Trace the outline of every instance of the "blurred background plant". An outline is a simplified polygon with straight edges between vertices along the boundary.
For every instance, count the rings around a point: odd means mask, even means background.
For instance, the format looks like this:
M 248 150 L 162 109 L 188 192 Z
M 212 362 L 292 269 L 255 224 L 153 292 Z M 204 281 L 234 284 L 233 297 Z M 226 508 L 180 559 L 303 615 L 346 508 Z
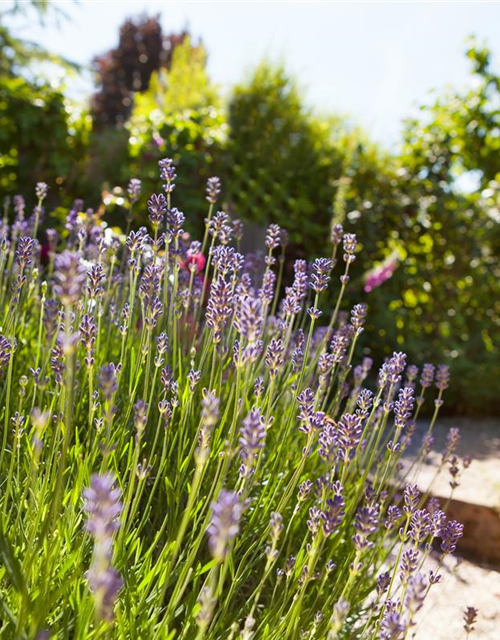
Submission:
M 498 410 L 500 311 L 500 269 L 498 261 L 500 237 L 500 77 L 492 71 L 490 50 L 471 40 L 466 51 L 472 66 L 472 81 L 466 90 L 447 90 L 423 106 L 418 117 L 403 124 L 401 144 L 391 153 L 375 143 L 346 116 L 316 113 L 305 106 L 302 89 L 283 67 L 266 60 L 223 97 L 206 72 L 207 50 L 186 30 L 165 35 L 158 16 L 143 16 L 125 21 L 120 32 L 117 46 L 93 61 L 96 91 L 88 102 L 77 104 L 54 77 L 77 70 L 74 65 L 12 35 L 4 9 L 0 14 L 0 191 L 9 196 L 42 179 L 51 184 L 50 203 L 67 205 L 77 196 L 96 209 L 104 203 L 110 224 L 123 224 L 127 180 L 139 174 L 144 180 L 143 194 L 151 193 L 158 160 L 166 155 L 173 157 L 179 169 L 179 207 L 187 213 L 188 231 L 200 233 L 205 212 L 197 197 L 209 175 L 220 175 L 223 183 L 223 206 L 235 217 L 262 228 L 272 221 L 290 230 L 291 256 L 313 258 L 319 255 L 332 222 L 356 233 L 363 246 L 349 285 L 353 295 L 370 306 L 369 324 L 363 335 L 365 354 L 380 359 L 402 344 L 415 361 L 439 360 L 443 353 L 454 371 L 449 407 L 456 413 L 492 413 Z M 51 6 L 48 2 L 6 4 L 12 12 L 36 10 L 42 20 Z M 135 212 L 146 220 L 146 208 L 140 200 Z

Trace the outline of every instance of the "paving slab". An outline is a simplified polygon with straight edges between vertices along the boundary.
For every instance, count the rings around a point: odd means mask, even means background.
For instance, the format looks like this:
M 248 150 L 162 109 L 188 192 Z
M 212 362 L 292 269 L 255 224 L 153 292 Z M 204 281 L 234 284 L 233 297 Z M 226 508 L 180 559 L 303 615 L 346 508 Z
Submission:
M 467 606 L 475 606 L 479 611 L 478 622 L 469 640 L 500 640 L 500 419 L 445 418 L 438 421 L 434 430 L 435 440 L 434 451 L 426 458 L 425 463 L 416 480 L 421 490 L 426 491 L 432 481 L 431 493 L 445 503 L 450 495 L 450 476 L 447 469 L 436 477 L 436 473 L 441 461 L 441 453 L 450 427 L 460 427 L 461 438 L 457 451 L 458 456 L 470 455 L 473 459 L 471 466 L 464 472 L 447 510 L 450 517 L 465 523 L 465 536 L 457 551 L 468 558 L 447 557 L 440 571 L 443 575 L 442 584 L 436 585 L 431 589 L 424 607 L 419 617 L 420 622 L 411 635 L 417 640 L 462 640 L 466 637 L 463 625 L 463 612 Z M 410 465 L 427 427 L 427 423 L 423 422 L 418 424 L 413 446 L 408 453 L 404 464 Z M 438 553 L 429 555 L 426 570 L 437 569 Z M 491 564 L 470 561 L 487 556 Z
M 463 613 L 467 606 L 475 606 L 479 612 L 474 632 L 469 635 L 470 640 L 500 640 L 500 572 L 493 567 L 479 566 L 466 560 L 457 562 L 456 558 L 448 557 L 439 572 L 443 575 L 442 583 L 433 586 L 419 615 L 418 622 L 412 636 L 416 640 L 465 640 Z M 437 569 L 438 561 L 436 555 L 428 558 L 426 569 Z

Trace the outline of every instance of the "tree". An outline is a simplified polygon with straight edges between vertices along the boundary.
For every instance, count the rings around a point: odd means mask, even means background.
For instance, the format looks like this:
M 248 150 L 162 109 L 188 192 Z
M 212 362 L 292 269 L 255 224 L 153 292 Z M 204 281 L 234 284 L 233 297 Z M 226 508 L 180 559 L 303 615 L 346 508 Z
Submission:
M 131 113 L 134 93 L 148 90 L 151 74 L 161 68 L 169 68 L 175 47 L 181 43 L 187 35 L 186 31 L 164 37 L 158 15 L 153 17 L 143 16 L 126 20 L 120 29 L 118 46 L 93 60 L 99 89 L 92 97 L 92 112 L 95 128 L 112 127 L 124 124 Z

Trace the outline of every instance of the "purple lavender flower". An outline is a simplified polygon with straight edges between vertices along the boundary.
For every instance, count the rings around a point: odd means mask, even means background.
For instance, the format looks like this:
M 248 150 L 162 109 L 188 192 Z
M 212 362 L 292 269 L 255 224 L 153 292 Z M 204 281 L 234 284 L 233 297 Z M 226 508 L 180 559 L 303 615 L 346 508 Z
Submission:
M 51 369 L 54 374 L 55 380 L 57 384 L 62 384 L 65 369 L 64 358 L 64 354 L 62 345 L 64 338 L 61 338 L 61 334 L 59 334 L 56 342 L 51 352 Z
M 238 219 L 234 219 L 233 222 L 233 228 L 234 238 L 239 242 L 243 239 L 244 227 L 242 221 Z
M 212 265 L 224 276 L 229 275 L 227 274 L 236 275 L 242 269 L 244 262 L 244 257 L 233 248 L 225 245 L 220 245 L 212 248 Z M 241 295 L 248 295 L 248 293 L 243 291 L 239 287 L 238 292 Z
M 361 334 L 363 330 L 363 326 L 366 320 L 367 310 L 367 306 L 364 304 L 358 304 L 353 307 L 351 314 L 351 324 L 355 331 L 357 335 Z
M 160 266 L 150 263 L 144 269 L 139 286 L 139 295 L 143 300 L 145 309 L 146 308 L 150 307 L 159 294 L 161 289 L 161 276 L 162 270 Z
M 86 273 L 81 261 L 80 254 L 68 251 L 64 251 L 63 253 L 56 256 L 55 263 L 55 277 L 54 292 L 61 300 L 65 306 L 71 306 L 77 303 L 81 295 L 85 283 Z
M 130 179 L 128 184 L 127 191 L 129 198 L 131 204 L 136 202 L 139 200 L 141 193 L 141 180 L 134 178 Z
M 266 269 L 263 279 L 262 288 L 260 291 L 260 294 L 264 302 L 269 304 L 272 302 L 274 295 L 274 289 L 275 285 L 276 277 L 275 273 L 270 269 Z
M 220 343 L 222 336 L 222 332 L 228 321 L 233 311 L 232 303 L 233 301 L 233 296 L 231 284 L 224 279 L 220 274 L 219 277 L 211 284 L 209 300 L 207 305 L 206 314 L 206 324 L 213 330 L 213 340 L 215 344 Z
M 410 578 L 414 573 L 418 565 L 419 554 L 417 550 L 413 549 L 408 549 L 403 553 L 401 561 L 400 570 L 400 579 L 402 584 L 405 585 L 407 584 Z
M 230 241 L 232 233 L 232 229 L 230 225 L 230 219 L 228 215 L 222 211 L 218 211 L 211 220 L 207 220 L 208 232 L 211 236 L 216 237 L 222 244 L 226 244 Z
M 316 293 L 320 293 L 326 289 L 330 280 L 330 273 L 333 267 L 333 263 L 331 260 L 324 258 L 318 258 L 313 262 L 312 269 L 313 272 L 310 281 L 310 286 Z
M 433 512 L 429 510 L 431 500 L 429 500 L 428 509 L 432 519 L 432 533 L 433 537 L 441 537 L 446 525 L 447 520 L 445 512 L 438 508 L 434 508 L 432 505 Z
M 387 530 L 392 530 L 397 524 L 401 517 L 401 511 L 398 507 L 394 505 L 389 505 L 387 512 L 387 517 L 384 525 Z
M 246 338 L 251 343 L 256 341 L 260 336 L 262 332 L 263 318 L 263 309 L 262 300 L 257 297 L 252 297 L 249 295 L 243 295 L 238 297 L 236 306 L 236 310 L 234 323 L 239 333 Z
M 8 366 L 14 350 L 14 342 L 10 341 L 4 336 L 0 334 L 0 374 Z
M 447 389 L 449 385 L 450 379 L 450 371 L 447 365 L 442 364 L 438 366 L 436 373 L 436 380 L 435 385 L 438 390 L 443 391 Z
M 313 489 L 313 484 L 310 480 L 306 480 L 300 484 L 299 487 L 297 498 L 299 502 L 303 501 L 307 499 L 311 493 Z
M 343 460 L 348 460 L 351 453 L 358 446 L 362 431 L 362 422 L 360 416 L 356 414 L 349 414 L 345 413 L 340 419 L 338 425 L 338 440 L 342 453 Z
M 404 605 L 407 611 L 409 612 L 410 620 L 412 620 L 416 614 L 422 607 L 428 591 L 428 584 L 427 580 L 423 574 L 417 573 L 408 580 L 408 585 Z
M 96 342 L 97 330 L 93 315 L 85 314 L 82 319 L 79 329 L 80 333 L 80 340 L 86 351 L 86 355 L 84 360 L 87 367 L 90 368 L 94 365 L 95 361 L 93 356 L 94 354 L 94 347 Z
M 317 320 L 321 317 L 322 313 L 322 311 L 314 307 L 311 307 L 307 309 L 308 316 L 309 315 L 310 316 L 312 320 L 316 321 Z
M 115 365 L 112 363 L 102 367 L 98 375 L 98 379 L 99 387 L 105 398 L 109 403 L 116 392 L 118 388 L 118 384 L 116 375 L 117 371 Z
M 469 606 L 465 609 L 463 617 L 464 623 L 464 628 L 466 632 L 467 636 L 474 630 L 474 625 L 477 620 L 478 610 L 471 606 Z
M 440 502 L 439 498 L 431 497 L 427 503 L 427 509 L 432 516 L 436 511 L 440 509 Z
M 380 640 L 401 640 L 406 629 L 406 625 L 402 618 L 401 614 L 395 609 L 389 609 L 386 605 L 386 609 L 382 620 L 380 634 Z
M 173 160 L 169 158 L 166 158 L 159 161 L 158 164 L 160 171 L 160 178 L 165 181 L 163 188 L 166 193 L 170 193 L 174 190 L 175 186 L 175 180 L 177 176 Z
M 254 393 L 256 397 L 256 398 L 260 398 L 263 394 L 265 389 L 264 385 L 264 381 L 262 377 L 261 378 L 260 376 L 255 379 L 254 384 Z
M 330 239 L 331 243 L 335 246 L 341 243 L 343 234 L 343 228 L 341 224 L 332 224 L 330 232 Z
M 201 379 L 202 372 L 203 371 L 199 370 L 190 369 L 190 370 L 188 374 L 188 379 L 190 391 L 193 392 L 200 381 Z
M 422 443 L 421 447 L 423 456 L 427 456 L 430 452 L 434 444 L 434 436 L 431 434 L 426 433 L 422 439 Z
M 355 253 L 357 245 L 357 241 L 356 234 L 348 233 L 343 236 L 343 240 L 344 260 L 347 264 L 354 262 L 355 258 Z
M 216 203 L 220 194 L 221 188 L 221 183 L 219 178 L 215 176 L 207 178 L 206 195 L 206 200 L 212 205 Z
M 398 399 L 395 403 L 394 411 L 395 419 L 395 425 L 396 429 L 403 429 L 407 423 L 412 414 L 414 399 L 414 393 L 412 387 L 405 387 L 399 391 Z
M 271 512 L 270 525 L 270 532 L 271 540 L 276 543 L 280 536 L 283 529 L 283 518 L 281 514 L 277 512 Z
M 341 363 L 344 358 L 346 354 L 347 349 L 349 345 L 349 338 L 343 333 L 339 329 L 334 335 L 331 340 L 330 349 L 334 357 L 335 363 Z
M 48 185 L 44 182 L 37 182 L 35 188 L 35 194 L 37 198 L 41 201 L 45 199 L 47 195 L 48 191 Z
M 355 523 L 354 525 L 356 532 L 353 538 L 354 545 L 357 551 L 363 551 L 373 546 L 373 542 L 368 540 L 368 536 L 375 532 L 377 528 L 379 513 L 377 505 L 369 507 L 362 507 L 356 512 Z
M 299 299 L 293 287 L 285 287 L 285 297 L 283 301 L 283 307 L 282 305 L 283 313 L 287 316 L 292 316 L 296 315 L 301 311 L 301 307 Z
M 164 219 L 167 208 L 167 202 L 165 196 L 162 194 L 152 194 L 148 201 L 147 206 L 148 206 L 149 218 L 154 228 L 155 227 L 159 227 Z
M 337 528 L 343 520 L 345 513 L 345 502 L 342 493 L 342 488 L 339 483 L 336 483 L 333 497 L 327 499 L 324 507 L 321 513 L 321 517 L 323 520 L 323 532 L 326 537 L 330 536 Z
M 428 388 L 431 386 L 434 379 L 434 365 L 427 363 L 423 365 L 420 381 L 422 388 Z
M 453 520 L 447 521 L 447 523 L 442 532 L 441 537 L 442 540 L 441 545 L 441 550 L 446 554 L 454 552 L 459 539 L 463 536 L 464 526 L 460 522 Z
M 407 515 L 411 516 L 416 509 L 417 509 L 420 497 L 420 493 L 416 485 L 406 484 L 404 491 L 404 510 Z
M 450 428 L 448 433 L 445 447 L 442 452 L 443 461 L 447 460 L 449 456 L 453 454 L 456 450 L 460 441 L 461 434 L 460 433 L 460 429 L 457 427 Z
M 113 536 L 120 526 L 119 517 L 122 511 L 122 505 L 120 501 L 121 491 L 115 487 L 115 479 L 112 473 L 100 475 L 95 474 L 91 477 L 90 488 L 84 489 L 83 494 L 87 516 L 86 528 L 94 540 L 94 548 L 92 564 L 87 575 L 90 589 L 94 595 L 97 612 L 100 618 L 110 621 L 114 618 L 113 608 L 123 583 L 119 575 L 111 565 Z
M 286 229 L 280 228 L 280 245 L 284 251 L 289 244 L 290 242 L 290 238 L 288 233 Z
M 377 593 L 379 596 L 383 594 L 388 590 L 391 580 L 391 573 L 387 571 L 381 574 L 377 578 Z
M 269 369 L 269 373 L 271 377 L 276 377 L 281 366 L 283 366 L 284 342 L 280 339 L 272 339 L 267 348 L 265 362 Z
M 267 231 L 265 243 L 266 247 L 270 250 L 272 250 L 279 246 L 280 242 L 280 227 L 276 224 L 272 224 L 268 227 Z
M 136 252 L 141 252 L 146 241 L 147 235 L 147 231 L 142 228 L 137 231 L 131 231 L 127 237 L 126 241 L 126 245 L 129 250 L 132 254 Z M 132 266 L 136 263 L 131 264 L 129 260 L 129 265 Z
M 240 431 L 240 453 L 242 461 L 247 468 L 251 468 L 256 457 L 259 451 L 263 449 L 266 436 L 266 425 L 265 420 L 261 413 L 260 409 L 254 408 L 249 413 L 243 422 L 243 425 Z
M 229 551 L 231 542 L 235 538 L 239 531 L 239 525 L 243 511 L 243 506 L 236 493 L 222 489 L 216 502 L 212 504 L 212 518 L 211 523 L 208 529 L 210 551 L 213 557 L 217 562 L 223 563 Z
M 356 403 L 358 407 L 357 412 L 361 419 L 367 418 L 371 409 L 373 405 L 373 392 L 367 389 L 361 389 L 357 398 Z
M 415 510 L 412 515 L 410 524 L 409 536 L 417 543 L 423 542 L 432 532 L 433 528 L 433 523 L 430 514 L 424 509 L 420 510 Z
M 119 516 L 122 510 L 122 505 L 120 501 L 121 493 L 120 489 L 115 487 L 115 477 L 110 473 L 101 475 L 95 474 L 91 476 L 90 488 L 84 489 L 83 494 L 85 501 L 85 510 L 88 514 L 86 527 L 89 532 L 95 539 L 104 542 L 107 546 L 111 542 L 110 538 L 119 529 Z
M 95 298 L 103 292 L 103 291 L 100 285 L 105 278 L 104 271 L 102 264 L 98 263 L 92 265 L 90 269 L 86 274 L 88 279 L 87 291 L 91 299 Z
M 310 388 L 306 388 L 297 398 L 297 403 L 301 409 L 298 418 L 301 423 L 299 430 L 305 433 L 310 433 L 313 429 L 317 429 L 323 426 L 325 415 L 323 412 L 318 412 L 314 410 L 314 394 Z M 323 446 L 325 443 L 320 442 Z
M 168 230 L 168 236 L 173 239 L 178 238 L 185 232 L 182 227 L 185 221 L 185 217 L 183 213 L 176 208 L 172 208 L 167 212 Z
M 22 271 L 31 264 L 35 245 L 35 241 L 31 238 L 27 236 L 22 236 L 24 237 L 19 238 L 16 251 L 16 256 L 19 265 Z
M 317 536 L 320 530 L 321 526 L 321 518 L 322 520 L 321 510 L 317 507 L 311 507 L 309 510 L 309 518 L 306 523 L 308 528 L 311 533 L 313 538 Z
M 418 375 L 419 371 L 417 366 L 413 365 L 409 365 L 406 370 L 406 379 L 407 381 L 406 386 L 411 387 L 413 390 L 415 387 L 415 381 Z
M 306 297 L 308 288 L 307 266 L 307 262 L 304 260 L 296 260 L 294 264 L 294 273 L 295 273 L 293 285 L 293 289 L 298 299 L 301 300 Z

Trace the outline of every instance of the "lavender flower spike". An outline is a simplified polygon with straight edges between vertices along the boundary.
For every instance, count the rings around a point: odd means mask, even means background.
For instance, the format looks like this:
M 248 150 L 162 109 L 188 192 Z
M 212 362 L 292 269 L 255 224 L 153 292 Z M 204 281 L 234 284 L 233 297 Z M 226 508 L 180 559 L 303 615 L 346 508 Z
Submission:
M 212 504 L 212 520 L 208 529 L 209 541 L 209 547 L 212 555 L 216 561 L 222 563 L 226 558 L 231 542 L 235 538 L 239 531 L 239 524 L 243 510 L 243 506 L 236 493 L 222 489 L 216 502 Z
M 87 575 L 90 589 L 94 595 L 97 615 L 102 619 L 109 621 L 114 619 L 114 606 L 123 583 L 118 573 L 111 565 L 113 536 L 120 526 L 119 519 L 122 510 L 121 497 L 121 491 L 115 487 L 115 477 L 109 473 L 102 475 L 94 474 L 91 478 L 90 487 L 83 491 L 87 516 L 86 528 L 94 540 L 94 549 L 91 567 Z
M 46 198 L 48 191 L 48 185 L 44 182 L 37 182 L 36 185 L 35 189 L 35 193 L 36 197 L 40 200 L 44 200 Z
M 86 278 L 86 272 L 81 262 L 80 254 L 74 252 L 66 251 L 56 257 L 55 264 L 55 271 L 56 283 L 54 286 L 54 292 L 61 300 L 65 306 L 71 306 L 78 302 L 84 286 Z
M 442 552 L 446 554 L 454 552 L 457 544 L 459 540 L 463 535 L 464 525 L 454 520 L 450 520 L 446 525 L 443 530 L 441 536 L 442 540 L 441 545 Z
M 141 180 L 134 178 L 129 180 L 127 191 L 129 198 L 131 204 L 137 202 L 140 197 L 141 193 Z
M 465 611 L 463 617 L 464 623 L 464 628 L 466 632 L 467 636 L 474 630 L 474 625 L 477 620 L 478 610 L 472 606 L 468 606 Z
M 206 200 L 212 205 L 216 203 L 221 190 L 221 185 L 220 180 L 217 176 L 207 178 L 206 195 Z

